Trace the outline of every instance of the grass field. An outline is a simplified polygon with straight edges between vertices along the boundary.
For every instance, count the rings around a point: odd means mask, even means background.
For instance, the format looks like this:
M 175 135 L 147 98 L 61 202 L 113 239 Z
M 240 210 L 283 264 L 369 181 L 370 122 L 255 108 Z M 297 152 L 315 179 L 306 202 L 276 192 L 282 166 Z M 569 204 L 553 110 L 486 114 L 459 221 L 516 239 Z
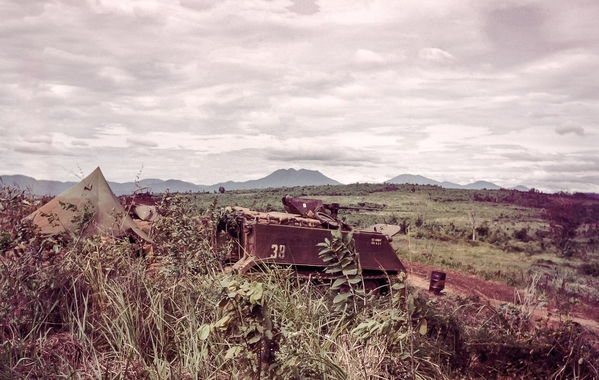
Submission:
M 12 189 L 3 189 L 0 252 L 0 378 L 147 379 L 397 379 L 464 379 L 487 378 L 598 379 L 599 353 L 593 346 L 592 334 L 568 319 L 569 307 L 579 302 L 597 306 L 596 199 L 565 194 L 549 195 L 535 192 L 446 190 L 429 186 L 356 184 L 352 185 L 226 192 L 222 194 L 168 194 L 160 207 L 162 216 L 149 230 L 155 243 L 151 252 L 129 240 L 95 237 L 80 240 L 75 236 L 42 237 L 20 218 L 35 209 L 35 201 Z M 352 291 L 350 298 L 325 285 L 304 281 L 288 268 L 270 268 L 242 276 L 222 270 L 229 245 L 214 246 L 212 232 L 225 206 L 236 205 L 264 211 L 282 211 L 281 198 L 286 195 L 312 197 L 349 206 L 370 208 L 378 211 L 340 211 L 346 223 L 363 227 L 375 223 L 393 223 L 403 227 L 392 243 L 401 259 L 422 262 L 515 286 L 536 297 L 523 299 L 530 304 L 494 306 L 474 298 L 453 297 L 431 298 L 415 289 L 402 277 L 392 280 L 388 296 L 374 296 Z M 553 298 L 564 321 L 556 327 L 530 318 L 528 306 Z M 545 287 L 531 290 L 531 279 L 547 274 Z M 564 212 L 578 207 L 586 210 L 580 220 Z M 564 235 L 568 221 L 575 227 L 574 235 Z M 575 206 L 557 208 L 568 201 Z
M 543 297 L 563 298 L 557 304 L 586 303 L 593 307 L 599 305 L 598 277 L 599 257 L 596 247 L 599 234 L 597 224 L 599 200 L 588 198 L 585 202 L 591 213 L 590 222 L 579 228 L 580 235 L 575 241 L 579 249 L 572 255 L 562 255 L 553 243 L 551 222 L 548 218 L 546 207 L 552 203 L 580 199 L 575 195 L 550 195 L 534 192 L 524 193 L 512 190 L 469 190 L 447 189 L 431 186 L 354 184 L 347 186 L 312 187 L 258 190 L 251 192 L 232 192 L 224 194 L 202 194 L 195 197 L 203 209 L 213 203 L 216 196 L 218 205 L 233 204 L 265 211 L 273 210 L 282 211 L 281 198 L 288 194 L 297 197 L 316 197 L 327 203 L 336 203 L 347 206 L 383 209 L 375 211 L 340 211 L 340 217 L 350 224 L 363 227 L 376 223 L 405 224 L 410 233 L 395 235 L 393 245 L 402 259 L 411 259 L 442 268 L 450 269 L 524 289 L 535 275 L 542 277 L 544 282 Z M 475 241 L 472 240 L 472 216 L 473 211 L 475 215 Z

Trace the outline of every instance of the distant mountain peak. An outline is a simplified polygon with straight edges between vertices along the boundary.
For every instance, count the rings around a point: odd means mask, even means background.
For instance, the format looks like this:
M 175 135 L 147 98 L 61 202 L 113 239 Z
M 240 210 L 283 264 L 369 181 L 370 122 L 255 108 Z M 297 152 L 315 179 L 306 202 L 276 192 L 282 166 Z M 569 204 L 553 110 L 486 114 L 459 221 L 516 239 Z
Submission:
M 434 185 L 441 186 L 440 182 L 430 179 L 420 175 L 406 174 L 402 174 L 384 182 L 398 184 L 428 185 Z
M 306 186 L 339 185 L 340 183 L 324 175 L 316 170 L 301 169 L 297 170 L 292 168 L 287 169 L 279 169 L 263 178 L 256 180 L 252 180 L 244 182 L 238 182 L 230 181 L 213 185 L 216 186 L 222 186 L 229 190 L 272 188 L 283 187 Z
M 484 189 L 493 190 L 497 190 L 503 188 L 489 181 L 480 180 L 466 185 L 462 185 L 446 181 L 441 182 L 424 177 L 420 175 L 403 174 L 390 179 L 385 183 L 398 184 L 430 185 L 436 185 L 445 188 L 480 190 Z M 521 186 L 514 187 L 513 189 L 521 191 L 528 191 L 528 188 Z

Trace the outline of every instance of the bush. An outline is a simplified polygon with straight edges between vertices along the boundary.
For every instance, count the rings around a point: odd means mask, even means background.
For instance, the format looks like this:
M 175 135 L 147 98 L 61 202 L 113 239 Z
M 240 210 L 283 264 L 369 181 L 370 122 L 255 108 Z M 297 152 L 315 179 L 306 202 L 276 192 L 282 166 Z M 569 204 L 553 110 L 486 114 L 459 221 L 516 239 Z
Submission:
M 590 276 L 595 277 L 599 277 L 599 263 L 595 262 L 593 263 L 583 263 L 579 268 L 579 273 L 581 274 Z
M 515 230 L 513 234 L 515 239 L 516 239 L 522 242 L 527 242 L 530 240 L 528 234 L 528 230 L 525 228 L 523 228 L 519 230 Z

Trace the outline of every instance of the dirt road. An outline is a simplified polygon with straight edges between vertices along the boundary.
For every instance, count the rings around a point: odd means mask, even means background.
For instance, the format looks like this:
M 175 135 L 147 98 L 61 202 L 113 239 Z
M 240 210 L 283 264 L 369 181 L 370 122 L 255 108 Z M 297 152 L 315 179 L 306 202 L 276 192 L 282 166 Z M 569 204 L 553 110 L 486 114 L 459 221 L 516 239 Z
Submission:
M 445 290 L 446 294 L 452 294 L 464 297 L 475 295 L 488 302 L 494 306 L 498 306 L 506 302 L 515 304 L 519 304 L 524 295 L 524 290 L 508 286 L 504 284 L 492 281 L 486 281 L 471 275 L 467 275 L 454 271 L 435 267 L 416 262 L 403 261 L 408 273 L 408 281 L 411 285 L 423 290 L 428 291 L 430 283 L 430 276 L 432 271 L 440 271 L 446 273 Z M 594 332 L 599 334 L 599 318 L 597 318 L 597 312 L 594 308 L 582 305 L 570 312 L 569 318 Z M 546 307 L 535 307 L 532 311 L 533 318 L 547 318 L 554 323 L 558 323 L 562 321 L 564 317 L 560 317 L 558 311 L 549 309 Z

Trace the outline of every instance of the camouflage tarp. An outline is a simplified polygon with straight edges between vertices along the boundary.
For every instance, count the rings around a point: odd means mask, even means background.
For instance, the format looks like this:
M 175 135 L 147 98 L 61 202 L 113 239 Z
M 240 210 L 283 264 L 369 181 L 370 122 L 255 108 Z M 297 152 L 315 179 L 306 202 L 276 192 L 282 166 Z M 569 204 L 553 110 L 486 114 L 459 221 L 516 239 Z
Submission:
M 49 202 L 28 216 L 40 229 L 43 234 L 53 235 L 63 231 L 76 232 L 77 225 L 86 227 L 81 232 L 83 236 L 98 234 L 117 237 L 133 233 L 147 241 L 151 241 L 147 235 L 139 228 L 127 213 L 109 186 L 98 166 L 88 177 L 57 196 Z M 81 223 L 82 218 L 88 218 L 89 223 Z

